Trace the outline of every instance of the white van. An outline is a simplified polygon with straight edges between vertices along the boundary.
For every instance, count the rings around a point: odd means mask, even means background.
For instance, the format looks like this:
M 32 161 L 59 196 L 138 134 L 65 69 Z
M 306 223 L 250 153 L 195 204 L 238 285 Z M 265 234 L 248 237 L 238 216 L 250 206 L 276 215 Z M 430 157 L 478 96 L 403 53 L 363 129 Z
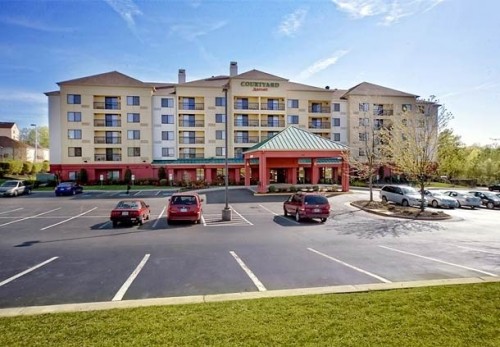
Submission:
M 412 187 L 407 186 L 389 185 L 384 185 L 381 189 L 379 193 L 381 200 L 386 203 L 390 201 L 404 206 L 420 206 L 421 202 L 421 194 L 417 190 Z M 424 206 L 427 206 L 428 202 L 424 197 Z

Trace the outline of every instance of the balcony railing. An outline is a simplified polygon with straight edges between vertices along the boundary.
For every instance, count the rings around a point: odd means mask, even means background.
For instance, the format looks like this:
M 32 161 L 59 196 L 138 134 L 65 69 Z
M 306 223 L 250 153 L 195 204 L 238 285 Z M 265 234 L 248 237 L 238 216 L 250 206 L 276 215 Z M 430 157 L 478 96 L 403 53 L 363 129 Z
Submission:
M 394 112 L 393 110 L 374 110 L 373 113 L 373 115 L 378 116 L 393 116 Z
M 116 110 L 120 110 L 121 108 L 121 103 L 119 102 L 94 102 L 94 109 L 99 109 Z
M 182 144 L 204 144 L 205 142 L 205 138 L 203 137 L 179 137 L 179 143 Z
M 117 137 L 101 136 L 95 136 L 94 139 L 94 143 L 97 144 L 122 144 L 121 137 Z
M 182 127 L 204 127 L 204 123 L 205 124 L 203 120 L 180 120 L 179 122 L 179 126 Z
M 257 136 L 235 136 L 234 138 L 234 142 L 237 143 L 258 143 L 259 141 L 259 137 Z
M 110 154 L 112 155 L 104 154 L 95 154 L 94 156 L 94 160 L 97 161 L 119 161 L 123 160 L 120 158 L 122 158 L 121 154 Z
M 310 106 L 309 109 L 309 113 L 330 113 L 331 111 L 331 107 L 329 106 L 324 106 L 318 105 L 316 106 Z
M 202 153 L 180 153 L 179 158 L 184 159 L 199 159 L 204 158 L 204 154 Z
M 234 126 L 247 127 L 258 127 L 259 125 L 259 121 L 257 120 L 249 120 L 235 119 L 234 122 Z
M 94 126 L 99 127 L 121 127 L 121 120 L 107 120 L 95 119 L 94 122 Z
M 310 122 L 309 124 L 309 128 L 312 129 L 329 129 L 331 128 L 331 124 L 328 122 Z
M 282 111 L 285 110 L 285 103 L 261 103 L 261 109 L 264 110 L 278 110 Z
M 179 105 L 179 109 L 182 110 L 204 110 L 204 103 L 185 104 L 184 104 L 181 102 Z
M 261 127 L 284 127 L 285 125 L 285 121 L 283 120 L 262 120 L 261 123 Z
M 257 102 L 251 102 L 235 101 L 234 106 L 235 109 L 242 110 L 258 110 L 259 108 L 259 103 Z

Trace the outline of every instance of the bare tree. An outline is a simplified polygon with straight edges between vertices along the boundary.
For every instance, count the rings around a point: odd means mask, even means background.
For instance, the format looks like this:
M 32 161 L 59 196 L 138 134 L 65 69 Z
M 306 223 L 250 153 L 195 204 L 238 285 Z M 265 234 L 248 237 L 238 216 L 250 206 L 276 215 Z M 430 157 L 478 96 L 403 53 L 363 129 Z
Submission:
M 449 122 L 452 118 L 452 114 L 444 107 L 438 103 L 433 95 L 427 100 L 417 100 L 417 110 L 407 110 L 399 117 L 395 117 L 391 125 L 381 131 L 383 142 L 382 150 L 394 167 L 401 171 L 411 179 L 417 182 L 421 192 L 422 201 L 420 207 L 422 211 L 425 209 L 424 200 L 424 192 L 425 184 L 430 176 L 435 173 L 437 168 L 438 138 L 439 133 L 446 128 Z

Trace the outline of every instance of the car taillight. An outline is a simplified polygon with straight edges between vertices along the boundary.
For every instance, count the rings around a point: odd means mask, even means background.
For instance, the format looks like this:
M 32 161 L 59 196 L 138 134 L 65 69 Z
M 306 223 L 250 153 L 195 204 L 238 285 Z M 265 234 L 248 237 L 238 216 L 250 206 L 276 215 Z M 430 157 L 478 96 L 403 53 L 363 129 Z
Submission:
M 132 217 L 136 217 L 139 216 L 139 211 L 132 211 L 128 214 Z

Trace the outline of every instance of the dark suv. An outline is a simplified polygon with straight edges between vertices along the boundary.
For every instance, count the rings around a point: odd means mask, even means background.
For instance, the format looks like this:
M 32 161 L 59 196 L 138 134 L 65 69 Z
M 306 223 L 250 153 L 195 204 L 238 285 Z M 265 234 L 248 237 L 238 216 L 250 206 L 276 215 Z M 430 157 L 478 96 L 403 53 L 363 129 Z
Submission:
M 292 195 L 283 203 L 284 216 L 293 215 L 298 223 L 301 219 L 308 218 L 319 218 L 322 224 L 326 221 L 330 214 L 330 204 L 327 198 L 320 194 L 314 193 L 298 193 Z
M 500 197 L 493 193 L 489 192 L 474 191 L 470 191 L 469 193 L 481 199 L 482 205 L 486 206 L 489 209 L 493 209 L 496 207 L 500 207 Z
M 500 191 L 500 183 L 495 184 L 491 185 L 488 187 L 489 191 Z

